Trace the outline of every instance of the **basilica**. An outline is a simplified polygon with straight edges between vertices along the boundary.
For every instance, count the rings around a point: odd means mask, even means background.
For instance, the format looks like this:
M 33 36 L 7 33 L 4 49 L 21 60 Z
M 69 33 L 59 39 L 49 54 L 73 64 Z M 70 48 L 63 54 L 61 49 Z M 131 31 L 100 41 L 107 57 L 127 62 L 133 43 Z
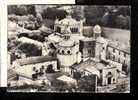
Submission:
M 38 70 L 40 70 L 40 77 L 44 70 L 45 70 L 47 74 L 47 70 L 53 70 L 53 72 L 60 72 L 69 77 L 75 79 L 75 77 L 74 76 L 76 72 L 81 73 L 81 77 L 91 75 L 95 75 L 96 77 L 95 84 L 96 82 L 97 87 L 108 86 L 113 84 L 117 84 L 120 77 L 122 77 L 122 74 L 127 75 L 129 71 L 130 67 L 130 53 L 127 52 L 121 49 L 111 45 L 110 40 L 105 38 L 106 37 L 102 37 L 102 31 L 103 33 L 102 27 L 98 24 L 92 27 L 91 28 L 91 36 L 84 36 L 85 32 L 84 29 L 88 26 L 84 26 L 84 20 L 79 20 L 79 21 L 73 18 L 72 18 L 71 14 L 67 14 L 66 18 L 60 20 L 56 19 L 54 23 L 54 32 L 46 37 L 44 42 L 39 42 L 31 40 L 33 39 L 29 39 L 26 37 L 22 37 L 18 39 L 18 41 L 23 42 L 28 42 L 39 46 L 42 50 L 42 55 L 37 57 L 34 57 L 26 58 L 14 61 L 12 65 L 11 65 L 13 69 L 11 69 L 17 73 L 21 78 L 26 77 L 24 78 L 25 80 L 28 76 L 30 81 L 34 79 L 34 68 Z M 48 57 L 50 52 L 52 57 Z M 35 72 L 38 73 L 38 71 Z

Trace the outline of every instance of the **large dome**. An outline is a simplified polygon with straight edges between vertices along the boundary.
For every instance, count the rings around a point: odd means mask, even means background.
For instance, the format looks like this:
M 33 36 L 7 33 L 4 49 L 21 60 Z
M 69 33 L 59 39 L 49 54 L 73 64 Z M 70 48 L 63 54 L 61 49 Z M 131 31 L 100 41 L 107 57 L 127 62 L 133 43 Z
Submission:
M 76 43 L 72 40 L 71 39 L 67 40 L 63 40 L 63 41 L 59 43 L 59 46 L 65 47 L 69 47 L 74 45 Z

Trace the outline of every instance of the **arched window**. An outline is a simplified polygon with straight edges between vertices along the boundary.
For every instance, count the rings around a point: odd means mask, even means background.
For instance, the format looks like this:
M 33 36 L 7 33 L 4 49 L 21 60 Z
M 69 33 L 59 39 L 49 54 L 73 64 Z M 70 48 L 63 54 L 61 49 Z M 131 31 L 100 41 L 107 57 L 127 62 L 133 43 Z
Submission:
M 78 32 L 78 28 L 72 28 L 70 29 L 72 33 L 75 32 L 73 33 Z
M 36 71 L 36 67 L 33 67 L 33 71 Z
M 60 50 L 57 50 L 58 53 L 60 53 Z
M 110 72 L 108 72 L 108 75 L 112 75 L 112 73 Z

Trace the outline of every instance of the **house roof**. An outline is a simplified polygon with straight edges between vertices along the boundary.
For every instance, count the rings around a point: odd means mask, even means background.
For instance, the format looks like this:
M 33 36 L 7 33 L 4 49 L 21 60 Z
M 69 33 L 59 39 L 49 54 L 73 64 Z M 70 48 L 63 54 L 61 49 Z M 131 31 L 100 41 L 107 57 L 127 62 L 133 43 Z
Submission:
M 8 79 L 9 79 L 16 76 L 15 70 L 14 72 L 12 69 L 8 69 Z
M 54 33 L 54 30 L 51 29 L 43 25 L 39 28 L 40 31 L 45 33 L 50 34 Z
M 21 65 L 21 66 L 31 64 L 42 63 L 48 61 L 57 60 L 57 58 L 49 56 L 38 56 L 34 57 L 30 57 L 22 59 L 15 60 Z
M 72 78 L 65 75 L 63 75 L 57 78 L 57 79 L 68 83 L 72 82 L 70 83 L 75 82 L 76 82 L 76 80 Z
M 73 68 L 79 71 L 85 71 L 95 74 L 100 77 L 99 69 L 104 69 L 102 68 L 106 67 L 106 65 L 102 63 L 96 62 L 90 59 L 88 59 L 88 60 L 77 65 L 74 65 Z
M 34 44 L 38 46 L 43 46 L 43 43 L 36 40 L 31 39 L 26 37 L 22 37 L 17 40 L 23 43 L 30 43 Z
M 108 62 L 110 63 L 103 61 L 97 62 L 93 60 L 89 59 L 87 61 L 83 62 L 82 62 L 79 64 L 72 66 L 73 69 L 77 69 L 75 70 L 82 72 L 80 71 L 85 71 L 89 72 L 93 74 L 95 74 L 99 77 L 100 77 L 100 73 L 99 70 L 107 68 L 112 68 L 116 66 L 112 65 L 113 66 L 109 65 L 113 63 Z

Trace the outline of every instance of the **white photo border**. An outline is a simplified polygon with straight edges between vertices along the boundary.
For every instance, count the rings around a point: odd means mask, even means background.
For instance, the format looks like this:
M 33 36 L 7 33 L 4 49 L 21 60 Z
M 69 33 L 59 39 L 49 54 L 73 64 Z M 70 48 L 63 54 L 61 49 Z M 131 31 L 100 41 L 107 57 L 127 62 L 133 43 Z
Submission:
M 8 14 L 7 10 L 7 6 L 10 5 L 17 5 L 21 4 L 25 5 L 32 4 L 75 4 L 75 0 L 1 0 L 0 3 L 0 13 L 1 11 L 0 16 L 0 58 L 1 56 L 0 61 L 0 65 L 1 63 L 0 68 L 0 87 L 7 87 L 7 12 Z

